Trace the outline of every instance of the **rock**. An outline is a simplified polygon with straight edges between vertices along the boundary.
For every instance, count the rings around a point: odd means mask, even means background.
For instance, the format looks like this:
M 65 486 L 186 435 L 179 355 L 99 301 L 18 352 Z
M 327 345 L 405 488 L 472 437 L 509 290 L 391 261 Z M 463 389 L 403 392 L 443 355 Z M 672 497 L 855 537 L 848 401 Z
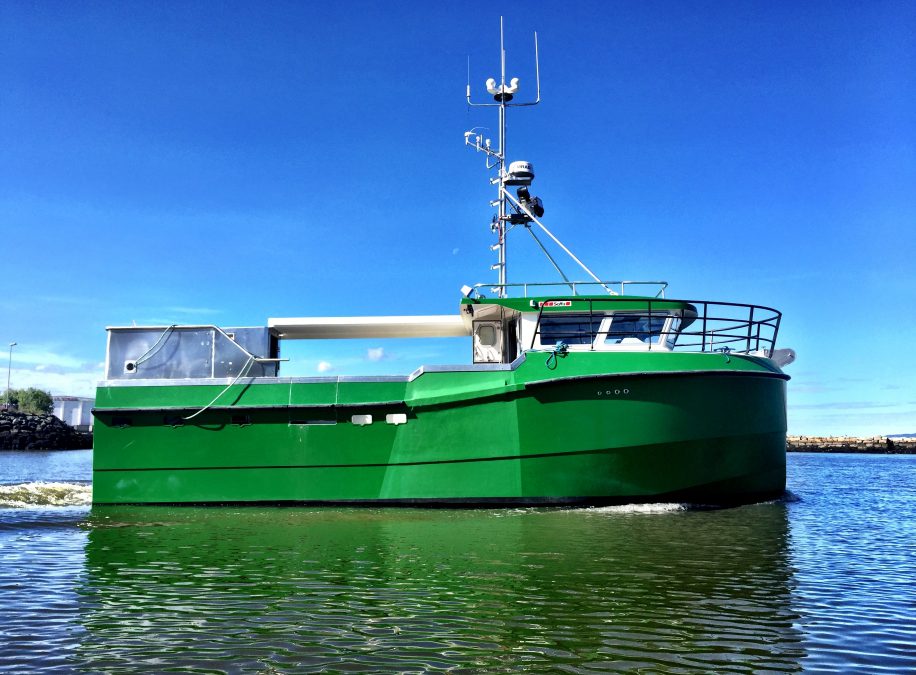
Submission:
M 916 438 L 902 437 L 893 439 L 886 437 L 865 438 L 845 437 L 791 437 L 787 437 L 787 452 L 796 452 L 842 453 L 843 452 L 873 454 L 916 454 Z
M 53 450 L 60 449 L 78 449 L 92 447 L 92 434 L 78 432 L 63 421 L 50 415 L 38 415 L 7 411 L 0 411 L 0 450 L 26 449 L 30 450 L 45 449 Z

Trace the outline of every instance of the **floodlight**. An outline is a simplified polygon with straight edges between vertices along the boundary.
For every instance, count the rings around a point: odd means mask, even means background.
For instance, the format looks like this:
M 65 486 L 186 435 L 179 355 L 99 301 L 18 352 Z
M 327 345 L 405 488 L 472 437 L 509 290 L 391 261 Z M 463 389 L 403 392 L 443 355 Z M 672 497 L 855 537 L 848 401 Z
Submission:
M 521 186 L 517 188 L 517 194 L 519 202 L 524 207 L 533 215 L 538 218 L 542 217 L 544 213 L 544 209 L 542 201 L 539 197 L 532 197 L 529 192 L 526 186 Z

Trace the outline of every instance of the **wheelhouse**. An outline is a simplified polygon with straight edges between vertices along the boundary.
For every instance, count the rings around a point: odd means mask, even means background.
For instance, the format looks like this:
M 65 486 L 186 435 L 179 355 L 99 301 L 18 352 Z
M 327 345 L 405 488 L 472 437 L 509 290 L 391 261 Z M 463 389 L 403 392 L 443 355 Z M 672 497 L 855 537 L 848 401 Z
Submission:
M 509 363 L 527 350 L 545 351 L 560 348 L 567 352 L 661 351 L 732 352 L 768 357 L 773 352 L 781 316 L 779 312 L 767 307 L 734 303 L 676 300 L 657 297 L 618 295 L 614 294 L 504 298 L 466 297 L 462 302 L 462 317 L 470 323 L 474 363 Z
M 466 299 L 462 304 L 463 313 L 470 319 L 473 341 L 473 363 L 488 363 L 511 362 L 524 351 L 553 349 L 562 343 L 568 351 L 614 351 L 673 350 L 681 328 L 696 316 L 696 309 L 688 303 L 673 301 L 651 301 L 645 298 L 616 296 L 613 304 L 604 302 L 608 296 L 588 297 L 577 296 L 556 298 L 545 297 L 517 299 Z

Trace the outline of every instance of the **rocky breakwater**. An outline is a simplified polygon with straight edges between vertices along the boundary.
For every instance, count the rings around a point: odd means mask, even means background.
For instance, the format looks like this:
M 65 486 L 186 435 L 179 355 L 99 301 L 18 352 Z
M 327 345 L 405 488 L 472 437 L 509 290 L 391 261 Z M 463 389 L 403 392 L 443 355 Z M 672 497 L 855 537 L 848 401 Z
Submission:
M 46 450 L 69 449 L 83 449 L 92 447 L 92 433 L 78 432 L 67 424 L 54 416 L 6 411 L 1 411 L 0 416 L 0 450 Z
M 873 437 L 869 438 L 849 437 L 828 437 L 790 436 L 787 440 L 787 451 L 792 452 L 849 453 L 884 454 L 916 454 L 916 438 L 908 437 Z

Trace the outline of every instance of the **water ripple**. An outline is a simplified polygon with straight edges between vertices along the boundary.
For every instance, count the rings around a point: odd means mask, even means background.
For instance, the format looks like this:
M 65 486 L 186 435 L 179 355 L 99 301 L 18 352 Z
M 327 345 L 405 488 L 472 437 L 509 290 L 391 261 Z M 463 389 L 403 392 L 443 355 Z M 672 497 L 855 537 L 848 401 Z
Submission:
M 272 668 L 288 673 L 320 670 L 505 672 L 557 670 L 584 672 L 646 668 L 685 672 L 726 666 L 733 671 L 794 670 L 803 652 L 788 604 L 791 572 L 786 557 L 786 513 L 781 505 L 758 514 L 754 527 L 736 528 L 744 517 L 734 513 L 661 512 L 656 519 L 632 518 L 630 512 L 532 510 L 515 518 L 493 517 L 497 512 L 254 509 L 231 512 L 209 509 L 94 509 L 87 524 L 86 569 L 79 589 L 81 625 L 86 632 L 76 654 L 87 669 L 114 672 L 176 668 L 251 672 Z M 765 554 L 761 557 L 743 553 L 753 547 Z
M 0 671 L 284 673 L 333 672 L 569 672 L 798 672 L 802 670 L 863 673 L 916 671 L 913 579 L 916 575 L 916 461 L 796 457 L 790 480 L 795 497 L 735 509 L 701 510 L 678 504 L 572 509 L 473 510 L 264 508 L 54 507 L 28 505 L 0 510 Z

